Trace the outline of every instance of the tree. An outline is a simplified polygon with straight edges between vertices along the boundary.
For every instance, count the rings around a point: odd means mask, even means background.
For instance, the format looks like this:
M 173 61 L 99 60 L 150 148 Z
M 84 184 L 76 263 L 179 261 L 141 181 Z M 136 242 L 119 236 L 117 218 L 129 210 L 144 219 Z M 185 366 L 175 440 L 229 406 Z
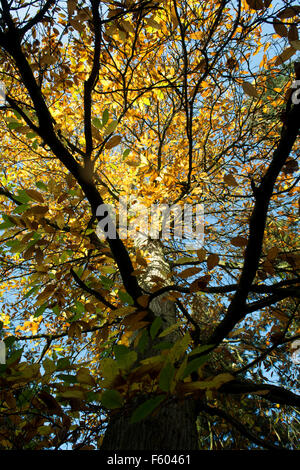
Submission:
M 298 401 L 296 351 L 299 339 L 299 268 L 297 162 L 300 115 L 298 63 L 293 59 L 299 49 L 298 28 L 300 7 L 287 0 L 274 7 L 269 0 L 151 1 L 47 1 L 0 0 L 1 79 L 7 91 L 1 111 L 1 251 L 2 333 L 7 349 L 7 363 L 0 366 L 0 445 L 2 449 L 58 449 L 70 445 L 77 448 L 173 450 L 212 449 L 297 448 Z M 181 235 L 178 217 L 198 204 L 204 207 L 204 245 L 199 222 Z M 281 72 L 292 56 L 294 66 L 286 76 Z M 150 214 L 152 232 L 147 237 L 145 216 Z M 125 237 L 124 222 L 129 223 L 129 236 Z

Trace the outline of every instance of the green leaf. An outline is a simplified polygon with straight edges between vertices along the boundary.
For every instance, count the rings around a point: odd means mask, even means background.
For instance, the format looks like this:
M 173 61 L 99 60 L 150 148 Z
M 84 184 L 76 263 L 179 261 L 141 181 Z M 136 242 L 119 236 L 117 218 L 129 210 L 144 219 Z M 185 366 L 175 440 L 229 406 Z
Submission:
M 121 369 L 125 370 L 129 370 L 134 363 L 135 363 L 137 359 L 137 355 L 136 351 L 131 351 L 126 354 L 121 356 L 117 361 L 117 363 L 120 368 Z
M 33 287 L 28 291 L 27 292 L 24 296 L 24 298 L 27 298 L 31 296 L 31 295 L 36 293 L 40 288 L 40 286 L 35 286 Z
M 118 124 L 118 121 L 116 120 L 114 120 L 110 122 L 108 126 L 107 126 L 105 130 L 105 134 L 107 135 L 114 132 Z
M 21 116 L 19 112 L 15 110 L 13 110 L 13 114 L 15 115 L 17 119 L 21 119 Z
M 50 374 L 56 370 L 56 367 L 55 362 L 48 358 L 45 358 L 42 364 L 43 364 L 43 368 L 45 369 L 46 374 Z
M 163 368 L 160 373 L 159 380 L 159 385 L 161 389 L 162 390 L 166 392 L 170 390 L 172 380 L 174 376 L 175 372 L 175 368 L 172 364 L 168 362 Z
M 215 345 L 201 345 L 203 346 L 199 346 L 192 350 L 189 354 L 189 356 L 196 355 L 194 354 L 199 354 L 205 352 L 205 351 L 210 349 Z
M 156 349 L 163 350 L 172 348 L 173 344 L 173 343 L 167 341 L 163 341 L 158 343 L 153 346 L 153 349 Z
M 13 214 L 14 213 L 20 214 L 26 211 L 29 207 L 27 204 L 22 204 L 18 206 L 13 210 Z
M 208 361 L 209 356 L 208 355 L 204 355 L 203 357 L 197 358 L 193 360 L 188 363 L 186 368 L 183 374 L 183 378 L 187 377 L 188 376 L 193 372 L 198 370 L 198 368 Z
M 154 339 L 156 336 L 163 322 L 162 321 L 161 317 L 157 317 L 153 322 L 150 328 L 150 334 L 152 339 Z
M 131 296 L 126 292 L 120 291 L 119 289 L 118 294 L 118 295 L 120 299 L 122 302 L 133 306 L 134 302 Z
M 98 118 L 93 118 L 92 121 L 93 125 L 98 129 L 101 129 L 102 127 L 102 123 L 100 119 Z
M 106 109 L 103 111 L 102 118 L 102 126 L 105 126 L 108 121 L 109 117 L 109 113 L 108 109 Z
M 18 129 L 16 128 L 22 127 L 22 123 L 16 121 L 12 121 L 8 123 L 8 128 L 11 130 Z
M 114 409 L 119 408 L 123 405 L 123 401 L 122 397 L 118 391 L 114 390 L 107 390 L 102 393 L 101 398 L 101 402 L 104 407 L 108 409 Z
M 59 370 L 64 370 L 69 368 L 70 366 L 70 360 L 67 358 L 63 357 L 63 358 L 58 359 L 56 369 Z
M 54 305 L 56 306 L 52 307 L 52 311 L 57 315 L 59 315 L 60 311 L 60 309 L 58 305 Z
M 42 190 L 47 191 L 47 187 L 45 183 L 41 181 L 39 181 L 35 183 L 38 189 Z
M 139 406 L 137 408 L 133 413 L 130 421 L 131 421 L 132 424 L 140 421 L 145 418 L 153 412 L 160 404 L 165 398 L 165 395 L 160 395 L 146 401 Z
M 10 246 L 11 252 L 15 253 L 20 252 L 21 252 L 24 247 L 19 240 L 11 240 L 5 243 L 9 248 Z
M 33 318 L 36 318 L 42 315 L 43 315 L 44 312 L 47 307 L 48 303 L 47 301 L 46 303 L 42 304 L 36 311 L 33 316 L 35 317 Z
M 9 219 L 7 215 L 6 214 L 2 214 L 2 217 L 4 221 L 1 225 L 0 223 L 0 230 L 13 227 L 15 224 L 10 220 Z
M 15 225 L 9 221 L 6 222 L 4 222 L 0 224 L 0 230 L 4 230 L 8 228 L 10 228 Z
M 117 360 L 121 359 L 122 357 L 130 352 L 128 348 L 124 345 L 115 345 L 114 349 L 114 353 Z
M 123 158 L 127 158 L 130 152 L 130 149 L 126 149 L 123 153 Z
M 137 347 L 138 350 L 142 355 L 143 353 L 147 347 L 149 342 L 149 339 L 148 334 L 146 329 L 145 329 L 142 334 L 139 340 Z
M 91 392 L 93 391 L 87 393 L 87 398 L 86 398 L 88 402 L 97 402 L 101 401 L 101 395 L 99 393 L 95 392 Z
M 85 311 L 85 307 L 84 306 L 81 302 L 77 301 L 75 303 L 75 308 L 77 313 L 81 314 Z
M 4 341 L 7 348 L 11 347 L 14 343 L 16 341 L 16 337 L 14 336 L 9 336 L 5 338 Z
M 104 276 L 100 276 L 100 280 L 102 284 L 102 285 L 104 288 L 109 290 L 112 286 L 114 283 L 114 281 L 113 280 L 109 278 Z
M 23 352 L 23 348 L 18 350 L 17 350 L 13 352 L 11 356 L 7 359 L 7 365 L 9 366 L 15 363 L 18 363 L 21 358 Z
M 64 382 L 69 383 L 76 383 L 78 382 L 76 376 L 68 374 L 59 374 L 57 377 L 64 381 Z
M 33 200 L 28 195 L 25 190 L 19 190 L 15 198 L 17 201 L 23 203 L 21 204 L 26 204 L 31 200 Z

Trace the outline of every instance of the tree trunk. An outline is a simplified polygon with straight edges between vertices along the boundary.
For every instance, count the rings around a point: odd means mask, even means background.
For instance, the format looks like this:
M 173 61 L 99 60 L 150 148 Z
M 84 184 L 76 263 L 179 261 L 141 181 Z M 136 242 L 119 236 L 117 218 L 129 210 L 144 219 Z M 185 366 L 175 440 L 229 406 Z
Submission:
M 197 415 L 194 401 L 190 399 L 179 401 L 173 397 L 145 419 L 137 423 L 131 424 L 130 419 L 133 412 L 140 403 L 144 402 L 151 397 L 141 396 L 133 403 L 128 405 L 121 410 L 116 411 L 111 414 L 101 449 L 106 450 L 198 450 L 198 436 L 196 424 Z M 139 280 L 140 286 L 146 291 L 150 292 L 154 289 L 157 290 L 157 278 L 160 278 L 160 287 L 171 283 L 170 274 L 170 268 L 165 258 L 162 243 L 158 240 L 148 240 L 143 248 L 147 251 L 148 266 L 147 271 Z M 173 301 L 167 298 L 167 294 L 162 294 L 151 301 L 150 307 L 154 315 L 162 317 L 162 330 L 176 322 L 176 309 Z M 152 348 L 153 344 L 149 344 L 148 350 L 143 353 L 139 359 L 158 354 Z M 165 338 L 168 342 L 174 342 L 179 338 L 179 334 L 176 330 Z
M 107 430 L 105 434 L 101 450 L 142 450 L 161 451 L 170 450 L 183 451 L 198 450 L 198 437 L 196 423 L 196 415 L 194 401 L 190 399 L 182 402 L 171 401 L 165 404 L 155 413 L 151 416 L 137 423 L 131 424 L 130 419 L 133 409 L 125 410 L 111 417 Z

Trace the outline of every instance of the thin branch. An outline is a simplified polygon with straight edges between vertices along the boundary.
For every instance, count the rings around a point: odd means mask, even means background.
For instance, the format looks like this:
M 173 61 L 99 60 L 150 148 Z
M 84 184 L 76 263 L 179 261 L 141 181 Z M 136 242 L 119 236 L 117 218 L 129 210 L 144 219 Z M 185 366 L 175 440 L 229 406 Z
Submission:
M 259 438 L 258 435 L 253 433 L 247 428 L 242 423 L 232 416 L 223 410 L 205 405 L 201 405 L 201 410 L 208 414 L 212 416 L 217 416 L 223 419 L 230 424 L 236 428 L 241 434 L 247 438 L 252 442 L 257 445 L 269 450 L 286 450 L 282 447 L 269 442 L 264 439 Z
M 55 3 L 55 0 L 47 0 L 45 4 L 33 18 L 27 22 L 27 24 L 21 28 L 20 29 L 22 36 L 22 38 L 27 31 L 28 31 L 39 22 L 42 21 L 45 15 L 48 11 L 53 3 Z
M 99 292 L 87 286 L 79 277 L 71 267 L 70 271 L 74 279 L 78 285 L 80 287 L 85 291 L 89 293 L 95 297 L 100 301 L 106 306 L 112 310 L 116 310 L 117 308 L 103 297 Z
M 208 344 L 218 344 L 223 340 L 239 321 L 243 319 L 246 314 L 245 309 L 245 304 L 258 268 L 261 254 L 267 215 L 271 198 L 277 178 L 289 155 L 299 133 L 300 125 L 300 104 L 295 104 L 291 109 L 287 116 L 286 123 L 283 127 L 280 140 L 278 146 L 273 155 L 273 158 L 261 182 L 256 191 L 254 208 L 250 219 L 249 236 L 245 252 L 244 263 L 241 275 L 236 292 L 232 299 L 225 316 L 208 340 Z

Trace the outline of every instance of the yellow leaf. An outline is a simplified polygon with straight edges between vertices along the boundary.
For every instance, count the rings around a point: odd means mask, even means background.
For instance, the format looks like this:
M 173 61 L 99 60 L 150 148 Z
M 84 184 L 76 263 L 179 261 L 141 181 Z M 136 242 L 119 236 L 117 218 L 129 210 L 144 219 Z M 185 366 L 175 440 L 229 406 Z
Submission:
M 128 159 L 130 160 L 126 160 L 125 163 L 130 166 L 134 167 L 138 167 L 140 165 L 141 161 L 140 159 Z
M 147 18 L 146 21 L 147 25 L 148 25 L 155 29 L 159 30 L 161 29 L 161 25 L 156 21 L 152 18 Z
M 55 221 L 58 227 L 61 229 L 63 228 L 65 224 L 64 215 L 62 213 L 58 214 L 55 218 Z
M 185 384 L 182 385 L 181 388 L 185 392 L 190 392 L 198 390 L 212 390 L 210 389 L 216 390 L 220 388 L 223 384 L 228 382 L 234 380 L 234 376 L 228 373 L 224 373 L 216 376 L 211 380 L 200 381 L 192 382 Z
M 184 324 L 181 322 L 177 322 L 179 323 L 176 323 L 172 325 L 159 334 L 159 337 L 164 337 L 171 333 L 172 332 L 176 329 L 182 326 Z
M 123 306 L 125 307 L 121 307 L 113 311 L 112 313 L 114 317 L 123 316 L 125 316 L 131 314 L 136 311 L 136 307 L 130 306 Z
M 171 363 L 175 363 L 185 352 L 192 340 L 190 335 L 188 331 L 184 336 L 175 342 L 175 343 L 168 353 L 168 357 L 171 362 Z
M 110 358 L 106 358 L 101 360 L 100 369 L 104 382 L 101 382 L 101 386 L 105 387 L 109 387 L 117 376 L 119 372 L 119 368 L 116 361 Z

